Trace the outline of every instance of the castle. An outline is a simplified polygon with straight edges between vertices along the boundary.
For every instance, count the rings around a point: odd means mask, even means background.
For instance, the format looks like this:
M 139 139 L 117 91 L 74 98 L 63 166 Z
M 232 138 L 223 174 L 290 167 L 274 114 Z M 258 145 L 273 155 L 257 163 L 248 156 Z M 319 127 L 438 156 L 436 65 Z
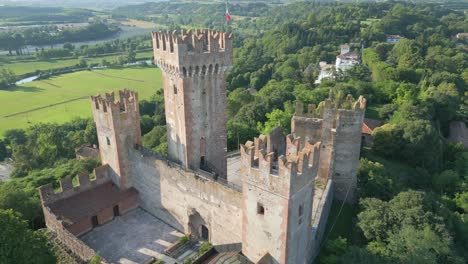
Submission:
M 58 239 L 83 260 L 88 260 L 98 253 L 79 238 L 95 228 L 139 208 L 182 233 L 188 234 L 194 240 L 208 240 L 214 245 L 226 245 L 239 256 L 239 263 L 311 263 L 318 253 L 333 198 L 351 203 L 356 200 L 357 171 L 361 140 L 361 129 L 367 101 L 361 97 L 355 102 L 349 95 L 344 101 L 331 97 L 317 106 L 309 105 L 306 112 L 300 102 L 291 121 L 291 135 L 284 136 L 280 126 L 266 135 L 262 135 L 240 146 L 240 155 L 228 155 L 226 133 L 226 75 L 233 65 L 233 34 L 207 30 L 183 31 L 181 35 L 171 32 L 153 32 L 154 61 L 162 69 L 169 158 L 165 158 L 142 147 L 137 93 L 126 90 L 120 91 L 117 102 L 113 93 L 91 97 L 92 108 L 97 130 L 102 166 L 96 168 L 93 181 L 86 175 L 79 175 L 79 185 L 73 186 L 71 178 L 61 180 L 61 189 L 56 193 L 50 184 L 39 188 L 47 228 L 56 234 Z M 239 170 L 231 169 L 227 162 L 233 159 L 239 162 Z

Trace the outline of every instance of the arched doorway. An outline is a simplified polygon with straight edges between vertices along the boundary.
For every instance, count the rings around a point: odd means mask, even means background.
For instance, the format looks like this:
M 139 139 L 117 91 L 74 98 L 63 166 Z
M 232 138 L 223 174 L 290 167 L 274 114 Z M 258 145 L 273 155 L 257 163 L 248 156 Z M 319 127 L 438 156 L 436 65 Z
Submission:
M 199 212 L 194 209 L 190 209 L 188 213 L 189 213 L 189 219 L 188 228 L 189 233 L 192 238 L 192 239 L 201 240 L 208 240 L 210 239 L 209 232 L 209 228 L 208 224 L 203 218 L 200 214 Z
M 209 232 L 208 228 L 204 225 L 201 225 L 200 232 L 200 238 L 203 240 L 209 240 Z

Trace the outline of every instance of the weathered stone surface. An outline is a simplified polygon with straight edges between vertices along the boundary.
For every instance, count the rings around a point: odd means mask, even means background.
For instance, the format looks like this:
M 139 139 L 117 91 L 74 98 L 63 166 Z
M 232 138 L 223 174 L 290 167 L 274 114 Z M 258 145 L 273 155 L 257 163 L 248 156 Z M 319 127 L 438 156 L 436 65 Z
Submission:
M 214 244 L 241 243 L 241 211 L 240 207 L 242 195 L 240 191 L 231 188 L 200 174 L 186 170 L 176 164 L 149 156 L 142 156 L 141 152 L 134 150 L 130 157 L 132 168 L 132 186 L 138 190 L 140 197 L 140 203 L 143 208 L 185 233 L 200 231 L 200 226 L 190 227 L 189 218 L 192 210 L 196 211 L 201 217 L 209 232 L 209 239 Z
M 153 46 L 155 63 L 163 70 L 163 83 L 165 102 L 169 158 L 178 161 L 188 168 L 198 170 L 201 166 L 215 170 L 225 180 L 227 176 L 226 153 L 227 148 L 226 123 L 226 73 L 232 66 L 232 43 L 233 39 L 232 34 L 208 30 L 183 31 L 181 36 L 174 33 L 153 32 Z

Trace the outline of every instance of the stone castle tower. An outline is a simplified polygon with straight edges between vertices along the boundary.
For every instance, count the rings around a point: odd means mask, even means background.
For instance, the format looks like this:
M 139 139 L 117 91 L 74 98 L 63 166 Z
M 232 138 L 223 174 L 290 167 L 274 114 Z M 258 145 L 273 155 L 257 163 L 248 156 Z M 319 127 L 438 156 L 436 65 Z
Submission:
M 130 187 L 129 177 L 130 163 L 128 159 L 128 151 L 137 145 L 141 145 L 140 117 L 137 93 L 132 91 L 124 90 L 119 92 L 119 101 L 115 101 L 114 93 L 107 93 L 104 98 L 100 96 L 92 96 L 92 109 L 97 131 L 101 159 L 103 164 L 108 164 L 111 171 L 110 175 L 113 181 L 122 189 Z
M 318 173 L 318 179 L 325 182 L 330 179 L 334 180 L 335 199 L 342 200 L 349 202 L 354 202 L 356 198 L 357 176 L 362 135 L 362 124 L 365 114 L 366 100 L 361 95 L 356 102 L 349 94 L 344 101 L 337 100 L 330 92 L 330 97 L 320 104 L 317 110 L 315 105 L 309 105 L 307 113 L 303 113 L 303 105 L 298 103 L 295 113 L 291 121 L 291 130 L 294 135 L 302 138 L 303 141 L 312 141 L 321 140 L 322 144 L 320 151 L 320 157 Z
M 157 32 L 152 33 L 155 63 L 162 69 L 163 81 L 169 157 L 173 160 L 178 161 L 188 168 L 196 170 L 202 169 L 214 172 L 222 178 L 226 178 L 227 171 L 226 156 L 227 147 L 226 124 L 226 72 L 231 69 L 233 61 L 232 34 L 207 30 L 183 31 L 180 36 L 175 33 Z
M 289 134 L 285 139 L 280 128 L 277 128 L 267 136 L 263 135 L 241 146 L 242 205 L 242 253 L 256 264 L 267 253 L 279 263 L 296 263 L 301 264 L 306 263 L 308 254 L 310 250 L 310 226 L 314 189 L 313 183 L 318 169 L 320 141 L 313 145 L 307 142 L 303 145 L 301 139 Z

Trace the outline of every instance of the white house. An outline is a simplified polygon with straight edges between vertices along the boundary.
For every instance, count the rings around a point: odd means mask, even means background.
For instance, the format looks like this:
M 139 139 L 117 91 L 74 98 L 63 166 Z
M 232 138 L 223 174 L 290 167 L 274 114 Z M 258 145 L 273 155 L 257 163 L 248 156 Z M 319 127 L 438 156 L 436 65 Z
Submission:
M 334 68 L 335 68 L 333 64 L 327 64 L 327 62 L 323 61 L 322 60 L 319 64 L 320 68 L 320 72 L 318 77 L 316 81 L 315 80 L 315 84 L 317 84 L 321 83 L 322 79 L 328 78 L 329 79 L 335 78 L 334 77 Z
M 355 65 L 360 64 L 360 54 L 355 52 L 346 52 L 348 53 L 341 54 L 336 56 L 336 62 L 335 67 L 338 72 L 338 70 L 345 71 L 351 68 Z

